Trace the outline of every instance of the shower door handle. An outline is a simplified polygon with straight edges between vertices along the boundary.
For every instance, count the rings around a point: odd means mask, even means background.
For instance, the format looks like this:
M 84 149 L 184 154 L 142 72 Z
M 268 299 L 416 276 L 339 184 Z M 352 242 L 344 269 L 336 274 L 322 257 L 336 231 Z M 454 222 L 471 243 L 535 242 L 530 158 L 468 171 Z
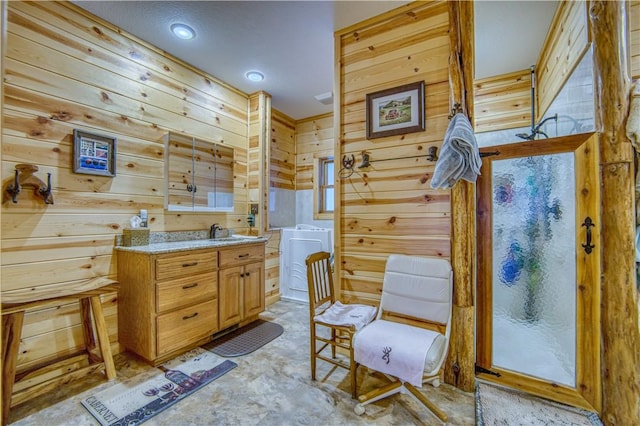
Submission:
M 587 216 L 581 226 L 587 227 L 586 228 L 586 244 L 581 244 L 584 249 L 586 254 L 590 254 L 595 247 L 596 246 L 591 244 L 592 235 L 591 234 L 591 227 L 595 227 L 595 225 L 592 220 L 589 216 Z

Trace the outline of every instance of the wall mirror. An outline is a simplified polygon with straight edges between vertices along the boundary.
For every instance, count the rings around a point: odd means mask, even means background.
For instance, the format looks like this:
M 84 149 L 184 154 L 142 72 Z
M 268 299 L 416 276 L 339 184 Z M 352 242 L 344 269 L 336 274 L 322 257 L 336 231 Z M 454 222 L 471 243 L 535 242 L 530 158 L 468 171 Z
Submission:
M 170 132 L 165 138 L 165 208 L 170 211 L 219 212 L 232 212 L 234 199 L 233 186 L 233 175 L 234 153 L 233 148 L 190 136 Z

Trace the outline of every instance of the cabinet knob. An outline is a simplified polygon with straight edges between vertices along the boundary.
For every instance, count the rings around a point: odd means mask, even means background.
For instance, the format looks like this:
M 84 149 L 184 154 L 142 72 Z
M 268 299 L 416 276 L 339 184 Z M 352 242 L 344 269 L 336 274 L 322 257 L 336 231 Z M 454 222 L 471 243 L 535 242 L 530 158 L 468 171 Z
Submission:
M 248 272 L 244 275 L 249 276 L 250 276 L 250 272 Z
M 198 265 L 198 262 L 192 262 L 190 263 L 184 263 L 183 262 L 182 267 L 189 267 Z
M 246 274 L 242 273 L 241 272 L 240 277 L 244 277 L 245 275 Z

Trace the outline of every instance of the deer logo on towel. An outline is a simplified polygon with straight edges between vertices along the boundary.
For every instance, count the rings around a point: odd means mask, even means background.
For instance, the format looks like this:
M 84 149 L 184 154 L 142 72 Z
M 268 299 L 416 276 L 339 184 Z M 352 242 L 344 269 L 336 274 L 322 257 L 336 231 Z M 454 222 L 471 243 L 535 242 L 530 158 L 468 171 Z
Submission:
M 386 361 L 386 364 L 389 364 L 390 360 L 390 354 L 392 350 L 392 348 L 388 347 L 384 347 L 383 350 L 383 354 L 382 359 Z

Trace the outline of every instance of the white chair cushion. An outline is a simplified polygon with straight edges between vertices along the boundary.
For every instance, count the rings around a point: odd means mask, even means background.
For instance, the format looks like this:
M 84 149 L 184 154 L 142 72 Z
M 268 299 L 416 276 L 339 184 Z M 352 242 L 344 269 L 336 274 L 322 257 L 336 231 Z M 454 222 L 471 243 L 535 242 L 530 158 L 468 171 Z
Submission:
M 444 351 L 447 349 L 446 342 L 446 338 L 442 334 L 438 334 L 438 335 L 434 340 L 426 355 L 424 366 L 424 373 L 429 375 L 437 373 L 433 370 L 439 369 L 440 365 L 440 361 Z
M 452 270 L 448 261 L 444 259 L 401 255 L 394 255 L 389 256 L 386 264 L 383 285 L 383 293 L 381 303 L 381 310 L 401 313 L 413 317 L 427 320 L 444 324 L 448 321 L 450 313 L 451 285 Z
M 347 326 L 354 325 L 357 331 L 362 328 L 373 320 L 377 312 L 377 308 L 372 306 L 361 304 L 343 304 L 337 301 L 321 314 L 314 316 L 314 321 L 332 325 L 343 326 Z

